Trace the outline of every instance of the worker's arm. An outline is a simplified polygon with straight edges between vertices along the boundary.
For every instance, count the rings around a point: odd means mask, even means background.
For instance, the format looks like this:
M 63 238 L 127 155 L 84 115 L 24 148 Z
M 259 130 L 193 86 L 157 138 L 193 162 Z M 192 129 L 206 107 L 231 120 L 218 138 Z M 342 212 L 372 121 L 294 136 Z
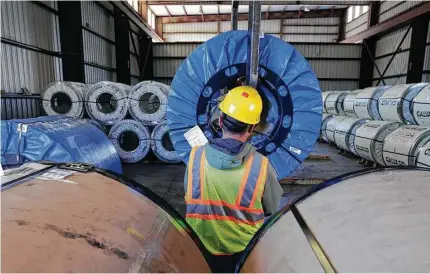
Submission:
M 267 178 L 263 195 L 262 202 L 265 215 L 268 216 L 276 212 L 278 208 L 280 200 L 283 194 L 283 190 L 279 183 L 277 179 L 277 173 L 269 162 L 267 173 Z

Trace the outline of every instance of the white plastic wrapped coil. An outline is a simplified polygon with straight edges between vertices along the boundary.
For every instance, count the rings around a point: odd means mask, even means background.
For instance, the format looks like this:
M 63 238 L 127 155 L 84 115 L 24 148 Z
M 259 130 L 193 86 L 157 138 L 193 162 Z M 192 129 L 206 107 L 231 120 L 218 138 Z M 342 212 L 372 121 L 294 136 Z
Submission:
M 320 139 L 325 140 L 323 141 L 329 142 L 329 140 L 327 136 L 327 132 L 326 130 L 328 121 L 334 117 L 334 115 L 325 113 L 324 112 L 321 126 L 320 135 Z
M 418 155 L 417 162 L 417 166 L 420 167 L 429 168 L 430 170 L 430 141 L 428 141 L 421 149 Z
M 335 91 L 330 93 L 326 99 L 325 104 L 327 112 L 327 113 L 337 115 L 345 115 L 345 113 L 343 109 L 343 102 L 348 93 L 349 92 L 343 91 Z
M 425 87 L 418 93 L 413 100 L 412 105 L 413 114 L 416 124 L 424 126 L 430 126 L 430 84 Z
M 138 84 L 132 88 L 129 95 L 129 99 L 128 104 L 130 113 L 133 118 L 147 125 L 156 125 L 163 121 L 166 117 L 167 103 L 167 98 L 169 91 L 169 86 L 164 84 L 152 81 L 143 81 Z
M 360 119 L 348 117 L 348 118 L 342 120 L 336 127 L 334 135 L 335 142 L 337 146 L 341 149 L 348 151 L 352 153 L 357 154 L 355 147 L 355 136 L 357 129 L 362 125 L 368 121 L 365 119 Z
M 400 127 L 388 135 L 385 139 L 383 146 L 383 157 L 384 161 L 387 166 L 397 166 L 404 165 L 415 166 L 418 154 L 425 143 L 430 140 L 430 128 L 426 127 L 419 126 L 413 125 L 407 125 Z
M 335 140 L 335 136 L 334 136 L 337 125 L 342 121 L 347 118 L 350 118 L 346 116 L 334 116 L 334 117 L 329 119 L 327 123 L 326 130 L 326 134 L 328 141 L 333 142 L 334 144 Z
M 112 125 L 126 117 L 128 108 L 128 95 L 131 88 L 130 86 L 118 83 L 103 81 L 95 84 L 90 87 L 86 95 L 85 107 L 89 116 L 103 125 Z
M 159 160 L 169 163 L 178 163 L 182 161 L 181 159 L 174 149 L 173 145 L 171 142 L 167 122 L 157 125 L 153 130 L 151 137 L 151 146 L 152 150 Z
M 43 108 L 47 115 L 64 115 L 75 118 L 82 118 L 84 114 L 84 101 L 86 90 L 86 85 L 81 83 L 73 82 L 62 81 L 58 81 L 50 84 L 43 90 L 41 95 L 42 99 L 42 104 Z
M 325 102 L 327 98 L 330 94 L 330 93 L 334 91 L 324 91 L 326 92 L 322 92 L 322 101 L 323 109 L 323 113 L 327 113 L 326 106 L 325 107 Z
M 402 125 L 402 124 L 397 122 L 377 121 L 369 121 L 358 128 L 356 132 L 355 143 L 355 149 L 358 155 L 364 159 L 371 161 L 380 165 L 385 165 L 383 158 L 383 144 L 385 137 Z
M 356 96 L 362 91 L 360 90 L 355 90 L 348 93 L 343 102 L 343 109 L 345 113 L 345 115 L 350 117 L 357 118 L 357 115 L 355 114 L 354 107 L 354 103 Z
M 370 119 L 377 120 L 382 120 L 378 110 L 378 100 L 382 95 L 390 86 L 381 86 L 379 87 L 372 87 L 366 88 L 359 92 L 356 97 L 354 101 L 354 111 L 357 117 L 360 118 Z
M 111 128 L 108 135 L 115 147 L 122 161 L 128 163 L 134 163 L 139 161 L 143 159 L 148 153 L 150 149 L 151 144 L 150 139 L 150 135 L 149 131 L 146 126 L 139 122 L 133 120 L 127 119 L 118 122 Z
M 393 86 L 385 91 L 383 95 L 379 99 L 379 112 L 383 120 L 388 121 L 395 121 L 400 122 L 406 124 L 416 124 L 413 116 L 411 104 L 416 95 L 428 84 L 426 83 L 419 83 L 417 84 L 409 84 L 397 85 Z

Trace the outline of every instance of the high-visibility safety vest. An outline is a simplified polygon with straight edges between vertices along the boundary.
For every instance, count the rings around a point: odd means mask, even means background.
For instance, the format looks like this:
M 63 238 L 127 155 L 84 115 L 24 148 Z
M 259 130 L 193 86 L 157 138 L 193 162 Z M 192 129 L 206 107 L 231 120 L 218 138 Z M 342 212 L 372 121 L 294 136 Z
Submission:
M 254 153 L 245 157 L 243 166 L 234 169 L 220 170 L 212 167 L 206 162 L 205 147 L 193 147 L 190 156 L 187 178 L 187 189 L 185 198 L 187 206 L 186 220 L 197 234 L 209 252 L 215 255 L 228 255 L 243 251 L 253 236 L 262 225 L 265 218 L 262 203 L 262 197 L 267 177 L 268 159 L 259 153 Z

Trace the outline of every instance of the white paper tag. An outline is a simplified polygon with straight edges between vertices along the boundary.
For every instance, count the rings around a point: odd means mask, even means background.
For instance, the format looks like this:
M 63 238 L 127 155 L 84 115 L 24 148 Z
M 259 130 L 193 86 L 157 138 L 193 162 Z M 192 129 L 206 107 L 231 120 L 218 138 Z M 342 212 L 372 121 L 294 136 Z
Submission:
M 291 151 L 299 155 L 301 154 L 301 150 L 297 148 L 290 146 L 290 151 Z
M 197 125 L 191 129 L 184 134 L 184 136 L 190 145 L 192 147 L 205 145 L 208 141 L 206 137 L 198 125 Z
M 26 133 L 27 131 L 28 125 L 24 124 L 23 124 L 21 128 L 23 133 Z

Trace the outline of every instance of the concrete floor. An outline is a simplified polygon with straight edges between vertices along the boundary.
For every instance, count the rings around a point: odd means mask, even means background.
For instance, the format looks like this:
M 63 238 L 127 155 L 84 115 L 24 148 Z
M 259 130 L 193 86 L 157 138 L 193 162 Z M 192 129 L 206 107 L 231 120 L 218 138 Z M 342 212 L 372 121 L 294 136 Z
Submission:
M 185 209 L 183 180 L 185 169 L 185 164 L 176 164 L 172 165 L 166 164 L 158 164 L 139 163 L 135 164 L 124 164 L 123 167 L 125 176 L 134 180 L 150 189 L 169 203 L 174 208 L 183 215 L 185 214 Z M 329 179 L 353 171 L 365 168 L 358 163 L 359 159 L 340 155 L 338 148 L 317 142 L 311 154 L 328 155 L 331 160 L 306 160 L 291 176 L 292 178 L 305 179 Z M 284 191 L 284 195 L 281 204 L 285 204 L 290 200 L 295 198 L 301 195 L 309 189 L 312 185 L 282 184 Z

